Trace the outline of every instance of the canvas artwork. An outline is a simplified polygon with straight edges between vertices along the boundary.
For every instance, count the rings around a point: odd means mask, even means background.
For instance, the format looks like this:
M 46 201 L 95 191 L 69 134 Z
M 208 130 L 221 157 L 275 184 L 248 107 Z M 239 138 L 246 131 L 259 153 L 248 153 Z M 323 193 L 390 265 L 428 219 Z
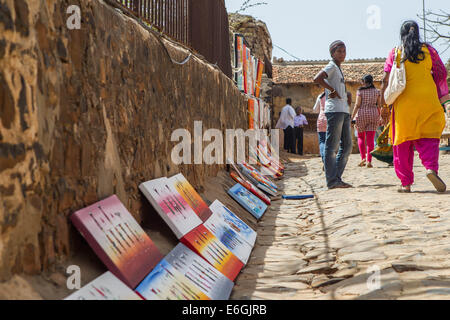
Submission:
M 261 159 L 257 154 L 254 149 L 250 148 L 249 151 L 249 161 L 256 164 L 261 167 L 264 172 L 264 176 L 267 177 L 279 178 L 283 174 L 279 171 L 263 158 L 262 162 Z
M 190 281 L 166 260 L 164 258 L 145 278 L 136 289 L 137 294 L 138 293 L 147 300 L 210 300 L 208 296 L 203 293 L 197 286 Z
M 255 97 L 259 98 L 260 96 L 262 80 L 262 76 L 264 68 L 264 62 L 263 62 L 260 60 L 258 60 L 257 65 L 258 65 L 257 68 L 256 85 L 255 92 Z
M 254 175 L 256 177 L 262 182 L 266 184 L 275 190 L 279 189 L 278 188 L 276 184 L 268 177 L 262 174 L 260 170 L 257 169 L 251 165 L 246 162 L 244 162 L 243 161 L 242 166 L 245 167 L 251 171 Z
M 261 190 L 272 196 L 276 196 L 277 192 L 277 190 L 273 188 L 271 184 L 267 183 L 263 178 L 244 164 L 240 164 L 239 167 L 244 176 L 248 178 L 250 182 L 251 182 L 257 187 Z
M 259 121 L 260 127 L 261 129 L 265 127 L 264 117 L 265 113 L 264 115 L 265 102 L 261 99 L 259 99 Z
M 245 265 L 248 261 L 252 250 L 252 246 L 251 246 L 237 233 L 226 222 L 222 220 L 220 216 L 213 214 L 203 225 L 216 237 Z
M 240 176 L 235 172 L 231 172 L 230 175 L 235 181 L 239 183 L 256 196 L 264 202 L 265 204 L 270 205 L 271 201 L 269 197 L 267 196 L 250 182 Z
M 163 257 L 152 241 L 120 201 L 117 196 L 114 195 L 87 207 L 72 214 L 70 218 L 72 222 L 86 240 L 97 255 L 110 271 L 127 285 L 133 289 Z
M 255 129 L 255 120 L 254 122 L 255 114 L 255 101 L 252 99 L 248 99 L 248 123 L 249 129 Z
M 254 74 L 253 70 L 254 60 L 252 55 L 251 54 L 251 49 L 247 47 L 246 50 L 247 50 L 246 55 L 247 53 L 247 79 L 248 83 L 247 92 L 248 94 L 253 95 L 254 93 Z
M 234 283 L 202 258 L 183 244 L 179 243 L 165 258 L 166 261 L 193 283 L 212 300 L 225 300 L 229 299 Z
M 200 225 L 182 238 L 181 242 L 202 257 L 218 270 L 232 281 L 234 281 L 244 264 L 216 237 L 203 225 Z
M 203 222 L 207 220 L 211 215 L 212 213 L 208 206 L 184 176 L 180 173 L 168 179 L 168 180 L 171 185 L 184 199 Z
M 256 97 L 256 86 L 257 82 L 258 66 L 258 60 L 256 57 L 252 56 L 253 68 L 252 80 L 253 84 L 253 88 L 252 95 Z
M 242 69 L 243 77 L 243 82 L 244 92 L 247 93 L 248 93 L 248 57 L 247 53 L 248 53 L 246 45 L 244 41 L 242 48 L 243 64 L 243 71 Z
M 269 162 L 271 166 L 275 167 L 278 171 L 283 172 L 284 172 L 284 166 L 282 166 L 280 162 L 274 157 L 272 155 L 269 151 L 267 145 L 264 145 L 260 144 L 257 146 L 259 153 L 259 155 L 264 157 L 265 161 Z
M 185 200 L 172 186 L 166 177 L 145 182 L 140 185 L 139 188 L 143 193 L 158 213 L 164 220 L 179 239 L 196 227 L 202 223 L 202 221 Z
M 254 110 L 253 125 L 254 129 L 260 129 L 260 124 L 259 120 L 260 114 L 260 101 L 257 99 L 253 99 L 254 103 Z
M 244 91 L 244 69 L 243 65 L 244 57 L 244 39 L 241 35 L 235 34 L 235 57 L 236 63 L 235 68 L 236 66 L 237 71 L 235 74 L 235 78 L 237 86 L 240 91 Z
M 238 183 L 229 190 L 228 194 L 256 218 L 260 219 L 266 210 L 267 206 L 264 202 L 254 195 L 244 187 Z
M 65 298 L 64 300 L 142 300 L 142 298 L 115 276 L 110 272 L 108 271 L 92 281 L 74 293 Z
M 256 241 L 257 233 L 221 202 L 218 199 L 211 204 L 210 208 L 215 216 L 219 217 L 225 223 L 229 225 L 231 229 L 239 235 L 245 241 L 252 247 L 254 246 Z

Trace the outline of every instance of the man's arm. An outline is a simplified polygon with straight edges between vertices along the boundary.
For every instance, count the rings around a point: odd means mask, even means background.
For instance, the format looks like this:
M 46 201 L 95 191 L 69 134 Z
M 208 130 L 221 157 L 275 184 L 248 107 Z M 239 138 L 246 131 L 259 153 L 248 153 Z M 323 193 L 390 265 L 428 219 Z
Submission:
M 304 126 L 308 125 L 308 120 L 307 122 L 306 116 L 303 115 L 303 125 L 306 125 Z
M 297 115 L 293 107 L 291 107 L 290 109 L 289 107 L 289 112 L 290 116 L 294 119 Z
M 314 77 L 314 83 L 321 85 L 322 87 L 327 89 L 331 91 L 332 93 L 329 94 L 330 99 L 331 98 L 335 98 L 336 97 L 341 98 L 337 92 L 336 93 L 335 88 L 332 87 L 324 80 L 329 77 L 328 76 L 326 72 L 322 70 Z

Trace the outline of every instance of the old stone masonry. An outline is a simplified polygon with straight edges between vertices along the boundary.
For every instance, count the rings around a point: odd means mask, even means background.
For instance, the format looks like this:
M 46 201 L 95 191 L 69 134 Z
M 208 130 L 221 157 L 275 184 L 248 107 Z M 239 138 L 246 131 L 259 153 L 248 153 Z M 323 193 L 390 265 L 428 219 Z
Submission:
M 286 200 L 276 200 L 259 223 L 257 244 L 246 267 L 238 278 L 232 295 L 232 299 L 450 299 L 450 227 L 449 193 L 437 194 L 425 176 L 425 171 L 416 155 L 414 171 L 416 178 L 411 195 L 396 193 L 399 183 L 393 168 L 377 162 L 374 169 L 358 168 L 359 155 L 352 155 L 343 178 L 356 188 L 349 189 L 327 190 L 322 170 L 322 164 L 319 158 L 304 160 L 297 159 L 286 165 L 286 178 L 280 181 L 283 194 L 315 194 L 315 199 L 298 201 Z M 450 178 L 450 155 L 443 155 L 440 159 L 440 174 L 447 182 Z

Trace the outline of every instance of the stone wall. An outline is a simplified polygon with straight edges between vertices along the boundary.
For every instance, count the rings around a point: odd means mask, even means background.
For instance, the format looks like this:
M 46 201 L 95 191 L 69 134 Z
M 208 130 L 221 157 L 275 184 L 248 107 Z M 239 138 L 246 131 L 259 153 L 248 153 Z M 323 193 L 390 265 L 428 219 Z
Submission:
M 271 36 L 266 25 L 263 21 L 257 20 L 251 16 L 233 13 L 229 14 L 229 19 L 230 31 L 233 32 L 242 34 L 245 38 L 249 45 L 253 55 L 259 59 L 264 61 L 265 56 L 269 60 L 267 61 L 271 61 L 273 46 Z
M 221 165 L 173 165 L 170 156 L 175 143 L 169 142 L 173 129 L 186 128 L 193 132 L 193 120 L 202 120 L 204 129 L 247 128 L 246 102 L 231 80 L 211 65 L 196 56 L 183 66 L 173 64 L 170 57 L 180 62 L 189 53 L 185 50 L 162 42 L 134 21 L 99 0 L 62 0 L 56 1 L 34 0 L 0 0 L 0 265 L 0 281 L 8 279 L 15 273 L 38 273 L 49 268 L 73 252 L 73 245 L 81 237 L 69 222 L 68 217 L 72 212 L 115 193 L 138 221 L 142 221 L 144 201 L 137 184 L 150 179 L 182 172 L 200 190 L 205 177 L 216 175 Z M 70 30 L 66 27 L 67 7 L 74 4 L 80 6 L 82 21 L 80 30 Z

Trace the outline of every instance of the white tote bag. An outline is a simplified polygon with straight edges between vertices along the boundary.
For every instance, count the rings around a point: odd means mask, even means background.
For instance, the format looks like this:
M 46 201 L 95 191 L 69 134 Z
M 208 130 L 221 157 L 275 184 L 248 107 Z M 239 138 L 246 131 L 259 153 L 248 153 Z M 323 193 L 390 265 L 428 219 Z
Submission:
M 405 65 L 403 61 L 404 55 L 404 50 L 402 46 L 400 49 L 402 54 L 400 61 L 398 58 L 398 48 L 395 49 L 395 57 L 392 69 L 390 73 L 388 86 L 385 91 L 384 94 L 385 101 L 387 105 L 392 105 L 395 101 L 401 94 L 404 90 L 406 86 L 406 72 Z

